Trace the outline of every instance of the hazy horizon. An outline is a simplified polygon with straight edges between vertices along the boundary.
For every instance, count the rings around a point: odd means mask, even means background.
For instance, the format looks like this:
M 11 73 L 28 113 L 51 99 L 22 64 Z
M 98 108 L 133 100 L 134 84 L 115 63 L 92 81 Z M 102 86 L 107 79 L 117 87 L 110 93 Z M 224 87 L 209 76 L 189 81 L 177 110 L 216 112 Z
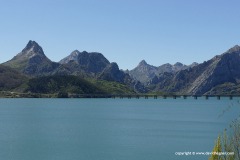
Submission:
M 139 1 L 135 0 L 131 1 L 87 0 L 54 0 L 50 1 L 44 0 L 25 0 L 21 1 L 13 0 L 2 0 L 0 7 L 0 14 L 1 24 L 0 31 L 1 35 L 0 42 L 0 64 L 12 58 L 24 48 L 29 40 L 34 40 L 42 47 L 46 56 L 53 61 L 57 62 L 68 55 L 74 50 L 93 52 L 100 52 L 111 62 L 117 62 L 120 69 L 132 69 L 137 66 L 140 61 L 144 59 L 149 64 L 157 66 L 167 63 L 173 64 L 179 62 L 188 65 L 194 62 L 200 63 L 224 52 L 235 45 L 240 45 L 240 22 L 237 20 L 240 15 L 238 11 L 239 1 L 235 0 L 228 1 L 220 0 L 214 0 L 210 2 L 194 1 L 186 0 L 182 1 L 172 0 L 168 1 L 162 0 Z

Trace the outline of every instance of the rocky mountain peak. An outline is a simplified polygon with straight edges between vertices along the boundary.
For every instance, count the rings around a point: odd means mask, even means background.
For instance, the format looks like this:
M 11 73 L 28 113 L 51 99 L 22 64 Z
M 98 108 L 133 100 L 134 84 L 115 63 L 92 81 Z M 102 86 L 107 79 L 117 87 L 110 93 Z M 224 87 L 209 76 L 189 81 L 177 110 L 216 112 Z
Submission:
M 177 62 L 173 65 L 179 67 L 183 66 L 183 64 L 179 62 Z
M 191 68 L 197 66 L 199 64 L 196 62 L 191 63 L 193 64 L 191 64 L 187 66 Z
M 19 53 L 10 60 L 4 63 L 5 66 L 8 66 L 17 70 L 23 73 L 30 75 L 41 75 L 48 74 L 58 67 L 58 64 L 53 62 L 46 57 L 44 53 L 42 48 L 37 42 L 30 40 L 27 44 L 25 48 Z
M 80 52 L 78 50 L 74 50 L 71 54 L 71 55 L 78 56 Z
M 194 62 L 190 65 L 194 65 L 195 66 L 199 64 L 196 62 Z
M 110 62 L 110 66 L 113 70 L 118 71 L 119 69 L 119 67 L 117 63 L 116 62 L 112 62 L 111 64 Z
M 84 50 L 82 53 L 83 54 L 88 54 L 88 52 Z
M 146 61 L 144 60 L 142 60 L 139 64 L 138 66 L 148 65 Z
M 227 52 L 227 53 L 240 52 L 240 46 L 238 45 L 233 46 L 235 47 L 230 48 Z
M 31 53 L 35 53 L 39 54 L 44 55 L 43 49 L 42 48 L 37 42 L 30 40 L 26 46 L 22 51 L 21 53 L 24 54 L 29 54 L 31 51 Z
M 77 62 L 78 58 L 78 57 L 81 52 L 77 51 L 79 50 L 73 50 L 75 51 L 71 52 L 71 54 L 58 62 L 61 64 L 65 64 L 71 61 L 73 61 Z

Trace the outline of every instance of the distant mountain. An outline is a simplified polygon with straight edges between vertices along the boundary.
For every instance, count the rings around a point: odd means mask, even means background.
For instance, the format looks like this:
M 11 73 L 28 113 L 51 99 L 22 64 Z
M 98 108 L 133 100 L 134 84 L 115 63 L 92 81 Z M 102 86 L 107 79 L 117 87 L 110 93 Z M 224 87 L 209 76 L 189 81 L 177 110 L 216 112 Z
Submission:
M 231 89 L 233 84 L 237 85 L 240 84 L 240 46 L 235 46 L 226 52 L 218 56 L 216 56 L 210 60 L 200 64 L 194 67 L 179 71 L 175 74 L 168 75 L 164 74 L 160 75 L 152 81 L 151 85 L 155 85 L 155 91 L 160 91 L 158 90 L 169 92 L 175 92 L 187 94 L 204 94 L 216 92 L 217 91 L 208 92 L 215 88 L 222 88 L 216 86 L 222 86 L 224 83 L 227 90 L 227 84 L 231 84 Z M 166 81 L 166 77 L 169 79 Z M 230 90 L 228 93 L 232 92 Z
M 173 65 L 172 65 L 168 63 L 162 65 L 158 67 L 151 65 L 147 64 L 145 60 L 142 60 L 138 65 L 137 67 L 132 70 L 126 72 L 133 78 L 137 80 L 146 85 L 147 84 L 156 76 L 165 72 L 171 73 L 175 73 L 181 70 L 183 70 L 193 66 L 194 65 L 188 66 L 181 64 L 183 63 L 178 62 Z
M 198 65 L 198 63 L 196 62 L 191 63 L 193 64 L 188 65 L 188 67 L 194 67 Z
M 132 70 L 128 71 L 127 73 L 134 79 L 138 81 L 139 81 L 144 84 L 145 83 L 151 80 L 158 72 L 158 68 L 154 66 L 147 64 L 148 63 L 144 60 L 142 60 L 138 65 L 137 67 Z
M 172 65 L 168 63 L 162 65 L 158 67 L 158 74 L 166 72 L 170 73 L 174 73 L 179 71 L 182 70 L 187 69 L 188 67 L 188 66 L 183 64 L 179 62 L 175 63 L 174 65 Z
M 35 75 L 33 76 L 40 75 L 45 75 L 49 74 L 59 66 L 59 64 L 51 61 L 45 55 L 42 48 L 34 41 L 29 41 L 27 45 L 23 50 L 10 60 L 4 63 L 3 64 L 3 65 L 8 66 L 19 71 L 29 75 Z

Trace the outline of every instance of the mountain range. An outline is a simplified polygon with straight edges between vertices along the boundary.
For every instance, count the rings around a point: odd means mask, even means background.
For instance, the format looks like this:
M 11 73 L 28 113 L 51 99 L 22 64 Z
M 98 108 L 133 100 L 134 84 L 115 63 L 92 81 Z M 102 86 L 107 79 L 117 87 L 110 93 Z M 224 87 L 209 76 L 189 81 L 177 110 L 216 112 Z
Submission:
M 37 81 L 43 79 L 43 77 L 49 77 L 44 79 L 45 83 L 49 80 L 49 84 L 61 85 L 64 83 L 58 79 L 62 76 L 67 81 L 72 78 L 70 76 L 79 77 L 64 87 L 71 88 L 71 85 L 75 86 L 75 89 L 64 89 L 60 87 L 53 87 L 55 92 L 57 92 L 59 88 L 67 92 L 74 92 L 78 86 L 84 88 L 83 86 L 75 85 L 81 83 L 86 84 L 84 92 L 86 90 L 86 86 L 95 85 L 91 91 L 96 90 L 98 91 L 95 93 L 112 93 L 116 90 L 121 92 L 132 93 L 160 93 L 158 92 L 181 94 L 197 95 L 210 94 L 239 94 L 240 76 L 240 47 L 237 45 L 220 55 L 218 55 L 209 60 L 199 64 L 195 62 L 190 65 L 185 65 L 179 62 L 172 65 L 168 63 L 158 66 L 149 65 L 144 59 L 134 69 L 124 71 L 119 68 L 117 62 L 110 62 L 105 58 L 103 54 L 96 52 L 91 52 L 74 50 L 70 55 L 57 62 L 52 61 L 45 55 L 41 46 L 36 41 L 29 41 L 24 49 L 10 60 L 0 65 L 0 90 L 19 90 L 23 92 L 33 92 L 29 87 L 33 87 L 33 84 L 40 85 Z M 106 89 L 96 86 L 101 83 Z M 106 90 L 109 85 L 111 92 Z M 30 82 L 34 82 L 30 86 Z M 119 88 L 113 86 L 115 86 L 121 87 Z
M 148 63 L 144 60 L 142 60 L 138 65 L 137 67 L 132 70 L 128 71 L 127 69 L 126 73 L 127 73 L 133 78 L 137 80 L 146 85 L 156 76 L 160 74 L 165 72 L 172 73 L 176 73 L 181 70 L 184 70 L 188 68 L 193 67 L 199 64 L 195 62 L 188 66 L 183 64 L 179 62 L 178 62 L 173 65 L 172 65 L 168 63 L 162 65 L 158 67 L 152 65 L 146 64 Z
M 155 77 L 150 83 L 153 87 L 152 89 L 156 91 L 175 92 L 194 95 L 199 94 L 199 95 L 206 94 L 240 94 L 233 88 L 237 88 L 233 86 L 239 85 L 240 75 L 240 47 L 236 45 L 224 53 L 216 56 L 209 60 L 195 66 L 180 71 L 176 73 L 169 73 L 165 72 Z M 220 90 L 212 92 L 217 89 L 216 88 Z M 223 85 L 226 87 L 219 87 Z

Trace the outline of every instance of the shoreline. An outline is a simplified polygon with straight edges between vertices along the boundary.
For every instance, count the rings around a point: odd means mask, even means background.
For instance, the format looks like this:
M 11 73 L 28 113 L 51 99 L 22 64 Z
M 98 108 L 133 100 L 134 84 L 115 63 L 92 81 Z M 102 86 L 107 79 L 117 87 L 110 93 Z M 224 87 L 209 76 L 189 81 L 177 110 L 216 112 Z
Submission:
M 216 97 L 216 99 L 220 99 L 224 97 L 229 97 L 227 98 L 232 99 L 235 97 L 240 97 L 240 95 L 190 95 L 170 94 L 160 94 L 162 95 L 156 94 L 84 94 L 56 93 L 51 94 L 33 93 L 24 93 L 18 92 L 4 91 L 0 91 L 0 98 L 113 98 L 113 99 L 117 98 L 124 99 L 122 98 L 129 99 L 136 98 L 134 99 L 145 98 L 145 99 L 152 98 L 156 99 L 160 98 L 165 99 L 170 98 L 174 99 L 181 98 L 186 99 L 190 97 L 192 97 L 195 99 L 199 99 L 197 98 L 203 97 L 206 99 L 210 98 L 211 97 Z

